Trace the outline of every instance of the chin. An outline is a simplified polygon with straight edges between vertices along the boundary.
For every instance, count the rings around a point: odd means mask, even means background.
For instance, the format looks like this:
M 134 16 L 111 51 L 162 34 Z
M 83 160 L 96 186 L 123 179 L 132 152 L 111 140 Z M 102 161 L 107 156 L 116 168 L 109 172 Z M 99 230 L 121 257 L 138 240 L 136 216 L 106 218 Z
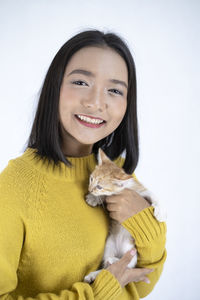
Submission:
M 99 141 L 101 139 L 97 140 L 96 139 L 94 140 L 90 140 L 89 138 L 86 140 L 77 139 L 78 142 L 83 145 L 87 146 L 92 145 Z
M 101 136 L 94 135 L 94 137 L 92 134 L 90 135 L 89 136 L 83 133 L 81 136 L 77 136 L 77 138 L 74 134 L 75 139 L 80 143 L 84 145 L 92 145 L 98 142 L 104 138 L 105 138 L 105 135 Z

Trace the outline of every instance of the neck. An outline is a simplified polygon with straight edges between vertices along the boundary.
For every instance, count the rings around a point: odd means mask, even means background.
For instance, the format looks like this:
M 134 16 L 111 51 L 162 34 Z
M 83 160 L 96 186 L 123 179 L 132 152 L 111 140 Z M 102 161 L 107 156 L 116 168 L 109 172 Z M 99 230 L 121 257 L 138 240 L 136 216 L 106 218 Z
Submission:
M 62 149 L 63 152 L 65 156 L 70 157 L 81 157 L 90 155 L 92 153 L 92 149 L 93 145 L 81 145 L 77 147 L 78 146 L 74 147 L 73 146 L 72 144 L 69 148 L 69 146 L 67 147 L 63 146 Z

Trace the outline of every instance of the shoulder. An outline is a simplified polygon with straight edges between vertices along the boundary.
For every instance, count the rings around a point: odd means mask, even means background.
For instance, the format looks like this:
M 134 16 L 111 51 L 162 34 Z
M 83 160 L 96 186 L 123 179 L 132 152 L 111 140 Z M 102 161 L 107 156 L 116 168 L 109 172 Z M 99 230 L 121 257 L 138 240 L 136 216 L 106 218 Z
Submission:
M 0 201 L 0 207 L 7 206 L 11 207 L 15 209 L 20 205 L 25 205 L 25 202 L 29 195 L 35 183 L 39 182 L 39 175 L 37 171 L 30 167 L 30 166 L 24 158 L 24 152 L 22 155 L 16 158 L 10 160 L 5 168 L 1 171 L 0 176 L 0 192 L 1 196 Z
M 0 184 L 2 184 L 4 182 L 12 182 L 13 185 L 18 184 L 23 184 L 29 180 L 34 176 L 37 175 L 34 173 L 37 173 L 35 169 L 33 168 L 31 168 L 31 166 L 27 157 L 27 152 L 25 151 L 22 155 L 8 161 L 8 163 L 6 167 L 1 171 L 0 176 Z

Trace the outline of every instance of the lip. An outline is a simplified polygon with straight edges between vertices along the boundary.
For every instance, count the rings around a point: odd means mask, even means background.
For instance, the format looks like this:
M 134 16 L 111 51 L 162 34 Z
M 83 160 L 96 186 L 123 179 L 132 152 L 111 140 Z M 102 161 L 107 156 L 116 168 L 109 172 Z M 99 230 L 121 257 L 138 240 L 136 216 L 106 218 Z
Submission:
M 103 119 L 98 117 L 90 116 L 92 115 L 78 114 L 74 114 L 76 115 L 74 116 L 79 115 L 91 118 L 91 119 L 95 119 L 102 120 L 105 122 L 107 122 Z

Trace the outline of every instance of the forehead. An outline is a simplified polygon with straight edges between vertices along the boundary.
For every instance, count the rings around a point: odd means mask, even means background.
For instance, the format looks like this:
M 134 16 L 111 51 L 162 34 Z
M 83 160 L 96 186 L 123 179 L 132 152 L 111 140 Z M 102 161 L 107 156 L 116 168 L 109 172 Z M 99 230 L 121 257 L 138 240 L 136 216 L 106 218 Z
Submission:
M 108 47 L 104 48 L 91 46 L 89 47 L 85 47 L 77 51 L 71 58 L 68 63 L 66 67 L 66 73 L 68 74 L 76 68 L 83 69 L 90 71 L 96 76 L 102 74 L 108 77 L 118 76 L 117 80 L 118 79 L 124 80 L 128 83 L 128 72 L 127 68 L 126 63 L 122 57 L 114 50 Z

